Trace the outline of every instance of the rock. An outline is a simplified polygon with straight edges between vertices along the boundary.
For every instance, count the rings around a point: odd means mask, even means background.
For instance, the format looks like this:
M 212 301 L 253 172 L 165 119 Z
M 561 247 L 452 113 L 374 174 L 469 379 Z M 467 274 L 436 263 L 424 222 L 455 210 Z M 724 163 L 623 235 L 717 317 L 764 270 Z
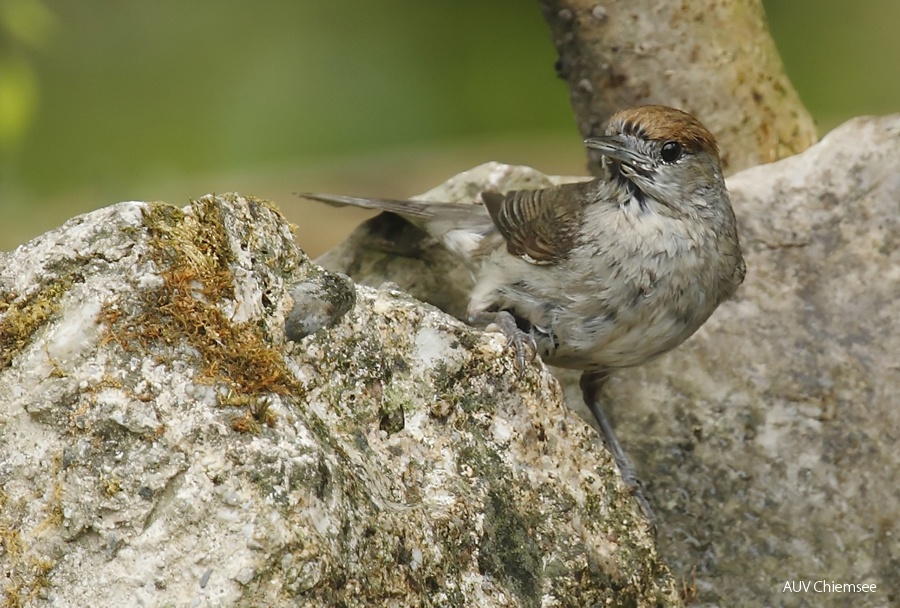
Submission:
M 202 198 L 183 210 L 157 203 L 123 203 L 79 217 L 0 258 L 0 569 L 0 604 L 11 606 L 621 606 L 681 606 L 674 580 L 658 559 L 648 529 L 592 430 L 564 408 L 559 385 L 539 363 L 517 377 L 502 337 L 477 331 L 395 289 L 358 286 L 311 263 L 293 242 L 287 222 L 266 202 L 230 195 Z
M 355 288 L 351 280 L 343 274 L 335 273 L 325 273 L 309 281 L 302 282 L 291 286 L 290 294 L 294 302 L 293 306 L 285 321 L 285 338 L 291 341 L 297 341 L 333 325 L 355 306 L 356 300 Z
M 745 251 L 749 275 L 734 299 L 723 305 L 697 334 L 673 352 L 644 367 L 618 373 L 605 388 L 621 441 L 636 463 L 659 519 L 661 554 L 679 576 L 695 581 L 700 605 L 794 605 L 891 606 L 900 604 L 900 484 L 900 460 L 895 456 L 900 435 L 900 330 L 900 115 L 852 120 L 800 155 L 741 172 L 728 180 Z M 359 283 L 391 282 L 457 315 L 464 308 L 465 288 L 456 286 L 451 298 L 441 279 L 457 271 L 444 251 L 393 216 L 379 216 L 362 225 L 343 246 L 321 258 L 326 267 L 347 272 Z M 430 200 L 471 200 L 482 188 L 510 189 L 571 179 L 547 177 L 529 168 L 490 164 L 469 171 L 425 195 Z M 783 589 L 788 580 L 876 584 L 876 593 L 794 596 Z M 408 239 L 401 247 L 422 252 L 414 277 L 405 274 L 411 260 L 382 245 L 397 233 Z M 581 405 L 571 374 L 560 373 L 573 405 Z

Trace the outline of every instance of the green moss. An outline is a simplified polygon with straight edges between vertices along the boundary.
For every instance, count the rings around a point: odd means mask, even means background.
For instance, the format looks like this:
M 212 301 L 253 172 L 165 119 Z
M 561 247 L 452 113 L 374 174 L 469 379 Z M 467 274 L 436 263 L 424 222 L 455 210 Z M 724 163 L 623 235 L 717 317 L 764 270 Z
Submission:
M 13 360 L 30 342 L 35 331 L 46 324 L 58 311 L 61 298 L 72 286 L 74 280 L 71 274 L 48 283 L 40 290 L 23 299 L 18 298 L 14 293 L 0 294 L 0 345 L 0 370 L 9 366 Z
M 57 563 L 45 556 L 37 554 L 28 547 L 20 534 L 21 512 L 14 516 L 13 511 L 22 511 L 20 505 L 11 505 L 8 496 L 0 489 L 0 555 L 3 561 L 5 578 L 2 608 L 16 608 L 31 605 L 50 587 L 49 575 Z M 62 517 L 61 508 L 58 513 L 53 512 L 47 520 L 38 525 L 37 532 L 49 526 L 58 524 Z M 60 491 L 58 484 L 54 489 L 52 503 L 58 506 Z
M 161 203 L 149 203 L 144 213 L 144 222 L 151 236 L 151 249 L 162 283 L 158 288 L 142 291 L 137 313 L 130 316 L 108 309 L 100 313 L 112 336 L 127 350 L 143 352 L 188 343 L 199 355 L 199 369 L 196 381 L 224 385 L 228 389 L 220 405 L 245 408 L 245 413 L 232 420 L 234 429 L 244 432 L 258 432 L 263 424 L 273 425 L 275 421 L 269 409 L 269 394 L 302 396 L 304 389 L 287 368 L 281 351 L 273 346 L 261 326 L 251 322 L 234 323 L 223 311 L 227 302 L 235 298 L 233 277 L 229 266 L 234 260 L 218 203 L 209 196 L 192 203 L 192 213 L 186 214 L 177 208 Z
M 192 212 L 188 214 L 173 206 L 163 203 L 149 203 L 144 211 L 144 223 L 151 235 L 151 244 L 156 251 L 157 261 L 187 266 L 204 275 L 227 271 L 228 265 L 234 262 L 234 255 L 230 248 L 219 205 L 213 197 L 206 197 L 191 201 Z

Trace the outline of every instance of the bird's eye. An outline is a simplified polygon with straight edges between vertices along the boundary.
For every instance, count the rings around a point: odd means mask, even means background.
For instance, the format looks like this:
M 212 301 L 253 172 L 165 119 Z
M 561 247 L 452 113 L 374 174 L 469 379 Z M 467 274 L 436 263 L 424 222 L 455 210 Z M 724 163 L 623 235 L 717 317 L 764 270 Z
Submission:
M 683 155 L 683 148 L 681 144 L 675 141 L 668 141 L 663 144 L 661 151 L 661 155 L 664 162 L 671 163 L 676 161 Z

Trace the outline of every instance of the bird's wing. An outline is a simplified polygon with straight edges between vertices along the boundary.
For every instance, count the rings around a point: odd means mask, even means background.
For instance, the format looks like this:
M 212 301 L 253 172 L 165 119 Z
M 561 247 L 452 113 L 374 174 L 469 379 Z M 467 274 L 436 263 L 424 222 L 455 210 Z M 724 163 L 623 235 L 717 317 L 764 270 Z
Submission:
M 509 253 L 521 257 L 527 261 L 539 265 L 555 263 L 566 257 L 573 246 L 582 220 L 583 208 L 587 201 L 584 184 L 576 183 L 539 190 L 527 190 L 513 191 L 505 194 L 489 191 L 482 192 L 482 198 L 494 224 L 506 242 Z

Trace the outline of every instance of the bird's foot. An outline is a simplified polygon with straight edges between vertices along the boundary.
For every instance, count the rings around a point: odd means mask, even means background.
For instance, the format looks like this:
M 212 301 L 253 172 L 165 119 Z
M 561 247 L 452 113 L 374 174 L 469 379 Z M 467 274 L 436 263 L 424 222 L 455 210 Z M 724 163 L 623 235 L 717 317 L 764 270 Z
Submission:
M 634 477 L 627 479 L 624 471 L 620 468 L 623 480 L 637 503 L 639 508 L 649 524 L 653 537 L 657 537 L 657 520 L 656 515 L 643 491 L 642 485 L 638 479 Z
M 537 352 L 537 346 L 533 336 L 519 328 L 513 315 L 507 311 L 500 311 L 495 314 L 486 327 L 486 331 L 503 333 L 507 339 L 507 349 L 511 346 L 515 349 L 515 362 L 518 374 L 524 373 L 526 365 L 535 359 Z

